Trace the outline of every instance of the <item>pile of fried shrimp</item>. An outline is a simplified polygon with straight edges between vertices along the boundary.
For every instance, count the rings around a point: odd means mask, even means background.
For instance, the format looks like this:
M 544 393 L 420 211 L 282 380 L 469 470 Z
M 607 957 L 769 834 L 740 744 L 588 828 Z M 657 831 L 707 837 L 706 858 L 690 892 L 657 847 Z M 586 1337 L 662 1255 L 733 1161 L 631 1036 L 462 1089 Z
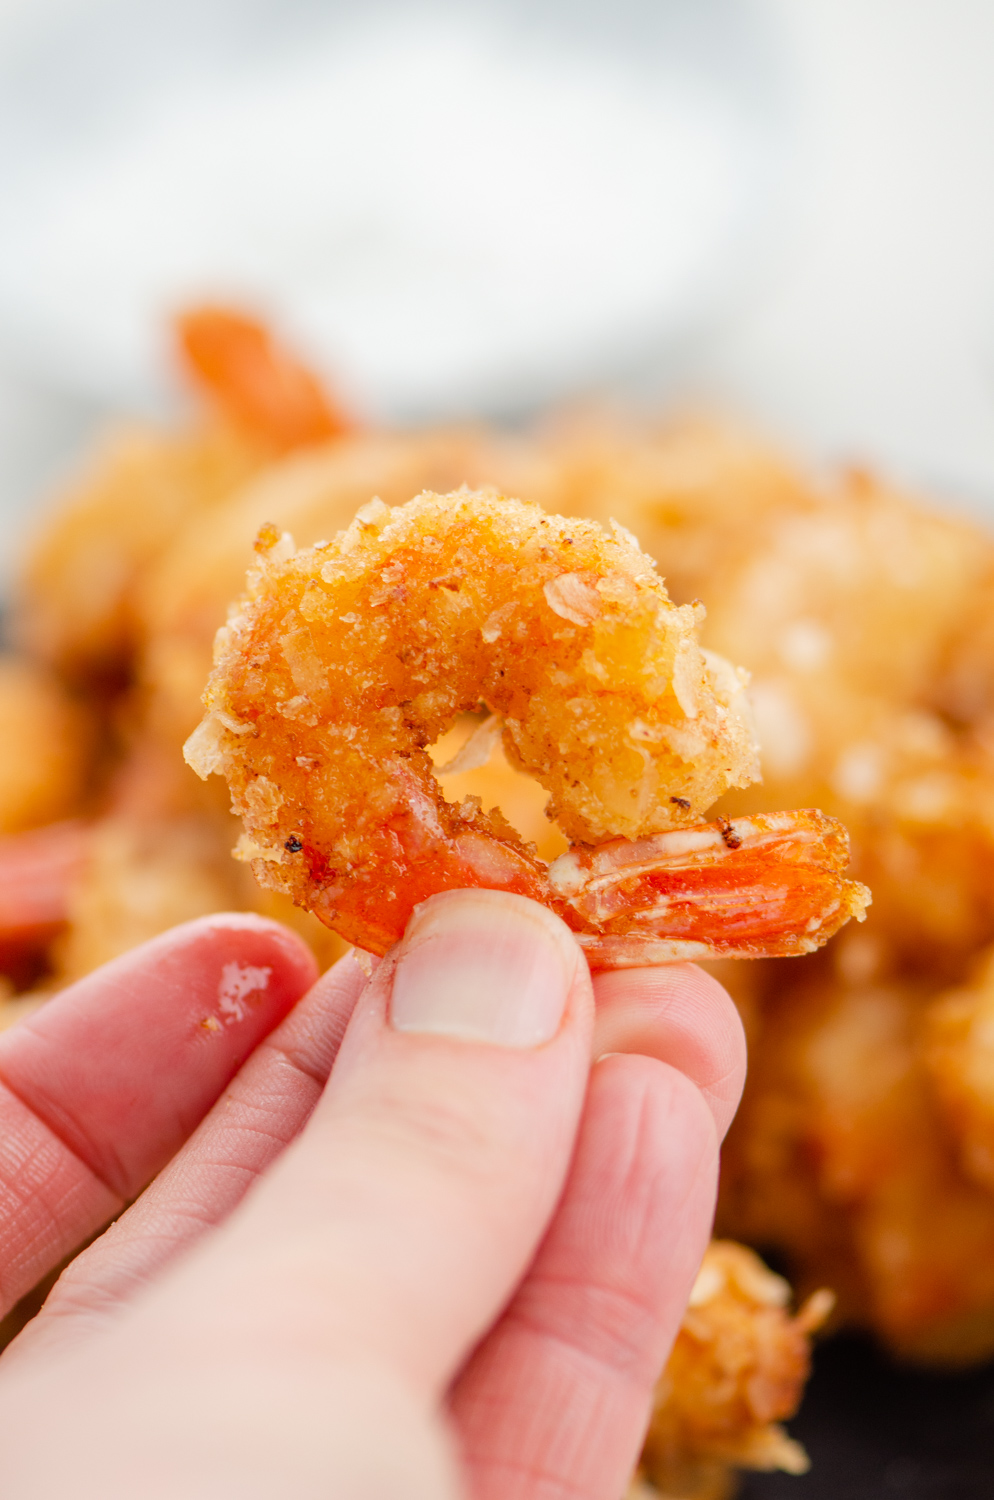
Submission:
M 75 978 L 177 922 L 221 908 L 261 910 L 296 927 L 327 965 L 347 950 L 386 951 L 420 898 L 452 884 L 495 884 L 542 899 L 570 923 L 595 966 L 703 958 L 734 994 L 750 1040 L 750 1083 L 724 1152 L 718 1227 L 660 1389 L 637 1483 L 642 1491 L 702 1500 L 727 1493 L 732 1466 L 803 1470 L 806 1457 L 779 1425 L 796 1410 L 808 1371 L 810 1335 L 827 1316 L 872 1330 L 901 1356 L 934 1364 L 980 1361 L 994 1349 L 994 542 L 981 530 L 859 472 L 813 477 L 735 426 L 691 417 L 661 422 L 598 410 L 557 414 L 513 435 L 478 426 L 399 433 L 358 427 L 299 361 L 249 318 L 204 308 L 180 321 L 179 341 L 191 387 L 191 417 L 178 431 L 130 426 L 110 435 L 33 529 L 11 607 L 10 647 L 0 662 L 0 1022 L 9 1023 Z M 764 1267 L 747 1245 L 775 1248 L 803 1299 Z

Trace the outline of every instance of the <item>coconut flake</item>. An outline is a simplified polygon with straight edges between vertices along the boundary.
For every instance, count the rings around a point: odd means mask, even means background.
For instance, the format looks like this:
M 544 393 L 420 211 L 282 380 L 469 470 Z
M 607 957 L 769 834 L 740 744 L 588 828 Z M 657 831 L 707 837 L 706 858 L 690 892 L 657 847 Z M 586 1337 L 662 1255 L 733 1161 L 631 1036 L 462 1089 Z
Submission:
M 479 724 L 453 757 L 442 765 L 435 768 L 436 775 L 452 775 L 484 767 L 490 760 L 492 753 L 502 734 L 504 721 L 501 715 L 494 713 Z
M 722 1292 L 726 1285 L 726 1274 L 723 1268 L 719 1265 L 706 1261 L 701 1267 L 695 1280 L 688 1302 L 689 1307 L 694 1308 L 706 1305 Z
M 257 732 L 256 726 L 252 722 L 240 721 L 232 715 L 220 710 L 215 710 L 216 717 L 224 727 L 236 735 L 253 734 Z
M 700 709 L 699 690 L 702 684 L 703 664 L 700 649 L 689 637 L 681 637 L 675 649 L 672 682 L 674 694 L 686 718 L 692 720 L 697 719 Z
M 283 795 L 277 785 L 260 774 L 245 788 L 244 799 L 254 823 L 265 826 L 276 822 L 279 810 L 282 806 L 284 801 Z
M 379 496 L 374 496 L 371 500 L 362 506 L 356 513 L 355 520 L 364 528 L 370 530 L 381 530 L 390 516 L 390 509 Z
M 265 525 L 260 532 L 257 544 L 257 549 L 267 565 L 285 563 L 295 555 L 297 549 L 293 535 L 289 532 L 282 532 L 274 543 L 269 546 L 264 545 L 267 529 Z M 264 543 L 260 547 L 259 542 Z
M 279 864 L 284 863 L 284 852 L 281 846 L 271 847 L 260 844 L 247 833 L 242 833 L 231 855 L 236 861 L 248 863 L 255 859 L 260 859 L 270 863 Z
M 577 573 L 565 573 L 545 583 L 543 592 L 551 609 L 562 618 L 581 626 L 592 624 L 601 615 L 601 601 L 596 591 Z
M 222 774 L 226 757 L 226 727 L 217 713 L 210 713 L 201 722 L 188 738 L 183 747 L 184 759 L 201 779 L 206 781 L 211 774 Z

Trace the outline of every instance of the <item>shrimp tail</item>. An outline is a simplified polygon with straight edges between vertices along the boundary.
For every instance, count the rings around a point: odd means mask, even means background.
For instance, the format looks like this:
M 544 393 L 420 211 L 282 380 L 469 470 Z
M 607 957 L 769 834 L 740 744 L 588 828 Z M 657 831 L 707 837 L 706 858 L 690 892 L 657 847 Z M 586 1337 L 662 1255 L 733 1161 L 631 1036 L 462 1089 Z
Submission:
M 872 896 L 865 886 L 842 877 L 849 860 L 849 840 L 844 826 L 816 809 L 726 819 L 631 841 L 616 839 L 591 849 L 574 848 L 554 861 L 549 870 L 550 884 L 593 968 L 624 968 L 699 959 L 792 956 L 817 950 L 850 918 L 862 921 Z
M 186 370 L 231 422 L 279 452 L 322 441 L 346 431 L 351 424 L 333 404 L 317 376 L 274 339 L 265 327 L 233 309 L 211 306 L 191 308 L 176 319 L 176 334 Z

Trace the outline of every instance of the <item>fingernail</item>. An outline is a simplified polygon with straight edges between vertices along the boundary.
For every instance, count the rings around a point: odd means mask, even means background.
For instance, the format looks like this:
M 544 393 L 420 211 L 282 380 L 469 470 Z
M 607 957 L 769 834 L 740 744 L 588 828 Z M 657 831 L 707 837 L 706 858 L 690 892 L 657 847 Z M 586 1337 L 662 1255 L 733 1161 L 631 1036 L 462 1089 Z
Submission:
M 560 1027 L 579 959 L 578 947 L 562 922 L 543 907 L 523 897 L 495 891 L 461 890 L 432 897 L 416 909 L 401 945 L 393 978 L 391 1017 L 395 1030 L 428 1033 L 515 1048 L 530 1048 L 550 1041 Z

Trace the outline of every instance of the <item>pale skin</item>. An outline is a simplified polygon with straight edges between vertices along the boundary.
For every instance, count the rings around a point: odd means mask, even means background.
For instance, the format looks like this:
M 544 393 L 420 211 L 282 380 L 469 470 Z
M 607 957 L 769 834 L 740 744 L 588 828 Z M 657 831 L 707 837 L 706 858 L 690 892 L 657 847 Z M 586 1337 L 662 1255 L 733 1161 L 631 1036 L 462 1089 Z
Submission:
M 687 965 L 595 976 L 559 918 L 522 897 L 460 890 L 430 900 L 369 980 L 351 955 L 318 981 L 308 951 L 277 924 L 246 916 L 210 918 L 181 927 L 84 980 L 0 1039 L 0 1286 L 4 1310 L 116 1214 L 116 1223 L 71 1263 L 38 1316 L 0 1358 L 0 1462 L 5 1500 L 72 1494 L 76 1500 L 276 1500 L 619 1500 L 639 1448 L 653 1385 L 673 1339 L 711 1228 L 719 1143 L 737 1104 L 744 1075 L 744 1040 L 733 1005 L 716 981 Z

